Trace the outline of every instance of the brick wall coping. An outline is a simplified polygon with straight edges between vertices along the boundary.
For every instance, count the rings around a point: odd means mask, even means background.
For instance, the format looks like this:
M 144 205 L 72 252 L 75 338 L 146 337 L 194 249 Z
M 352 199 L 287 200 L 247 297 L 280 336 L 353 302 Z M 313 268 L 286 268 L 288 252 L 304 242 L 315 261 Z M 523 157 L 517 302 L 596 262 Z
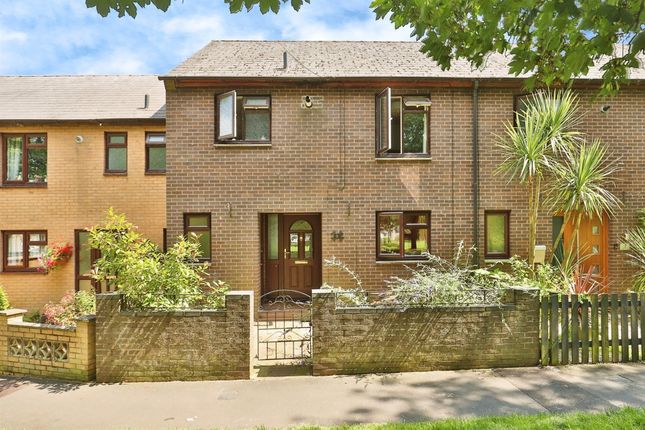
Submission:
M 0 310 L 0 315 L 3 315 L 8 317 L 22 315 L 27 313 L 27 310 L 14 308 L 16 309 L 9 309 L 1 311 Z
M 166 310 L 162 309 L 156 310 L 120 310 L 120 314 L 128 316 L 138 317 L 167 316 L 190 317 L 212 316 L 226 313 L 226 307 L 219 309 L 172 309 Z M 225 294 L 226 300 L 238 300 L 244 297 L 248 297 L 252 300 L 253 291 L 231 291 Z M 122 294 L 117 292 L 97 294 L 99 300 L 121 300 Z
M 491 305 L 481 306 L 477 305 L 469 306 L 451 306 L 447 305 L 443 306 L 408 306 L 400 305 L 368 306 L 362 307 L 358 306 L 354 307 L 346 307 L 336 308 L 334 312 L 341 314 L 355 314 L 376 313 L 407 312 L 451 311 L 458 312 L 478 312 L 494 310 L 513 310 L 516 308 L 514 304 L 504 304 L 500 305 Z
M 73 326 L 62 326 L 51 324 L 28 322 L 18 318 L 10 318 L 21 316 L 27 313 L 27 311 L 22 309 L 9 309 L 4 311 L 0 311 L 0 315 L 9 317 L 8 325 L 14 326 L 53 330 L 68 331 L 74 331 L 77 329 Z M 96 319 L 95 315 L 88 315 L 75 318 L 76 321 L 91 321 Z

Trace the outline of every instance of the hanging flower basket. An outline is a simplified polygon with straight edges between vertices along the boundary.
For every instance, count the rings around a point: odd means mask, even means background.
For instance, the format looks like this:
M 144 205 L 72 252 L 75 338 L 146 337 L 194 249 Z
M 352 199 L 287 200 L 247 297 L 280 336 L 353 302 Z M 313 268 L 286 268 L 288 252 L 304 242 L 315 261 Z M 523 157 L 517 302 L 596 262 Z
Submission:
M 69 261 L 73 254 L 73 246 L 69 243 L 60 244 L 60 243 L 48 247 L 46 251 L 40 259 L 40 266 L 39 271 L 45 273 L 49 273 L 56 270 Z

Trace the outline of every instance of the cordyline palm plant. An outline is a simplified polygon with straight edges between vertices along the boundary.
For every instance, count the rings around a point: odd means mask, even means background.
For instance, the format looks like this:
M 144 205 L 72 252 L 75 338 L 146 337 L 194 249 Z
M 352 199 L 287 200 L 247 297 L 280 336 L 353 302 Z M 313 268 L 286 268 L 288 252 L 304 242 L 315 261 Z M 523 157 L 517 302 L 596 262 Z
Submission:
M 611 216 L 620 208 L 622 202 L 606 187 L 612 183 L 612 176 L 617 170 L 617 161 L 609 156 L 606 147 L 597 139 L 590 142 L 580 141 L 562 153 L 562 157 L 552 165 L 553 178 L 549 187 L 547 200 L 554 212 L 564 213 L 564 223 L 553 247 L 557 247 L 562 238 L 565 226 L 569 221 L 573 221 L 572 239 L 568 253 L 574 253 L 577 246 L 577 237 L 582 219 L 596 217 L 602 220 L 604 214 Z
M 497 140 L 504 159 L 496 172 L 508 176 L 509 182 L 518 181 L 527 188 L 528 194 L 529 228 L 528 263 L 533 268 L 537 231 L 538 213 L 543 182 L 553 168 L 555 158 L 575 145 L 580 136 L 576 129 L 580 118 L 577 112 L 577 98 L 569 91 L 539 91 L 530 96 L 523 111 L 516 113 L 516 125 L 508 122 L 505 126 L 505 135 Z

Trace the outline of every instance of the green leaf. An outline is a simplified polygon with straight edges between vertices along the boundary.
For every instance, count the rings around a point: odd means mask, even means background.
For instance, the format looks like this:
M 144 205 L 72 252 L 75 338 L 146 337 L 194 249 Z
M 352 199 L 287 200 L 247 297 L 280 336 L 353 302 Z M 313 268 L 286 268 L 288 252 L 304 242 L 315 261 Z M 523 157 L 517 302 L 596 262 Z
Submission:
M 642 31 L 637 34 L 634 37 L 631 42 L 631 53 L 636 54 L 645 51 L 645 31 Z
M 171 0 L 152 0 L 152 3 L 159 9 L 165 12 L 167 11 L 171 3 Z

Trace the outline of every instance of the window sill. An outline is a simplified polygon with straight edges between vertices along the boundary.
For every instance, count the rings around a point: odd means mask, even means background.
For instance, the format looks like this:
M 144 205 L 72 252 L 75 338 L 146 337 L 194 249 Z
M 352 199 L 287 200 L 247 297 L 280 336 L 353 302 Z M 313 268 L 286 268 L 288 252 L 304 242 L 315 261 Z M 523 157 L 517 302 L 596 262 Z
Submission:
M 387 161 L 413 161 L 428 162 L 433 160 L 431 156 L 416 155 L 414 156 L 380 156 L 375 157 L 376 162 Z
M 416 259 L 414 260 L 375 260 L 375 264 L 381 265 L 382 264 L 415 264 L 424 263 L 428 261 L 425 259 Z
M 511 260 L 510 258 L 506 257 L 501 257 L 497 258 L 493 257 L 488 257 L 484 259 L 484 263 L 487 264 L 506 263 L 510 262 Z
M 161 172 L 163 171 L 154 172 L 156 171 L 146 171 L 145 174 L 147 176 L 165 176 L 166 174 L 166 172 L 165 171 Z
M 273 145 L 269 142 L 270 143 L 215 143 L 213 146 L 217 148 L 269 148 Z
M 0 188 L 18 188 L 27 189 L 36 188 L 38 189 L 47 188 L 48 184 L 46 183 L 42 183 L 44 184 L 2 184 L 1 183 Z
M 104 172 L 104 176 L 127 176 L 127 172 Z

